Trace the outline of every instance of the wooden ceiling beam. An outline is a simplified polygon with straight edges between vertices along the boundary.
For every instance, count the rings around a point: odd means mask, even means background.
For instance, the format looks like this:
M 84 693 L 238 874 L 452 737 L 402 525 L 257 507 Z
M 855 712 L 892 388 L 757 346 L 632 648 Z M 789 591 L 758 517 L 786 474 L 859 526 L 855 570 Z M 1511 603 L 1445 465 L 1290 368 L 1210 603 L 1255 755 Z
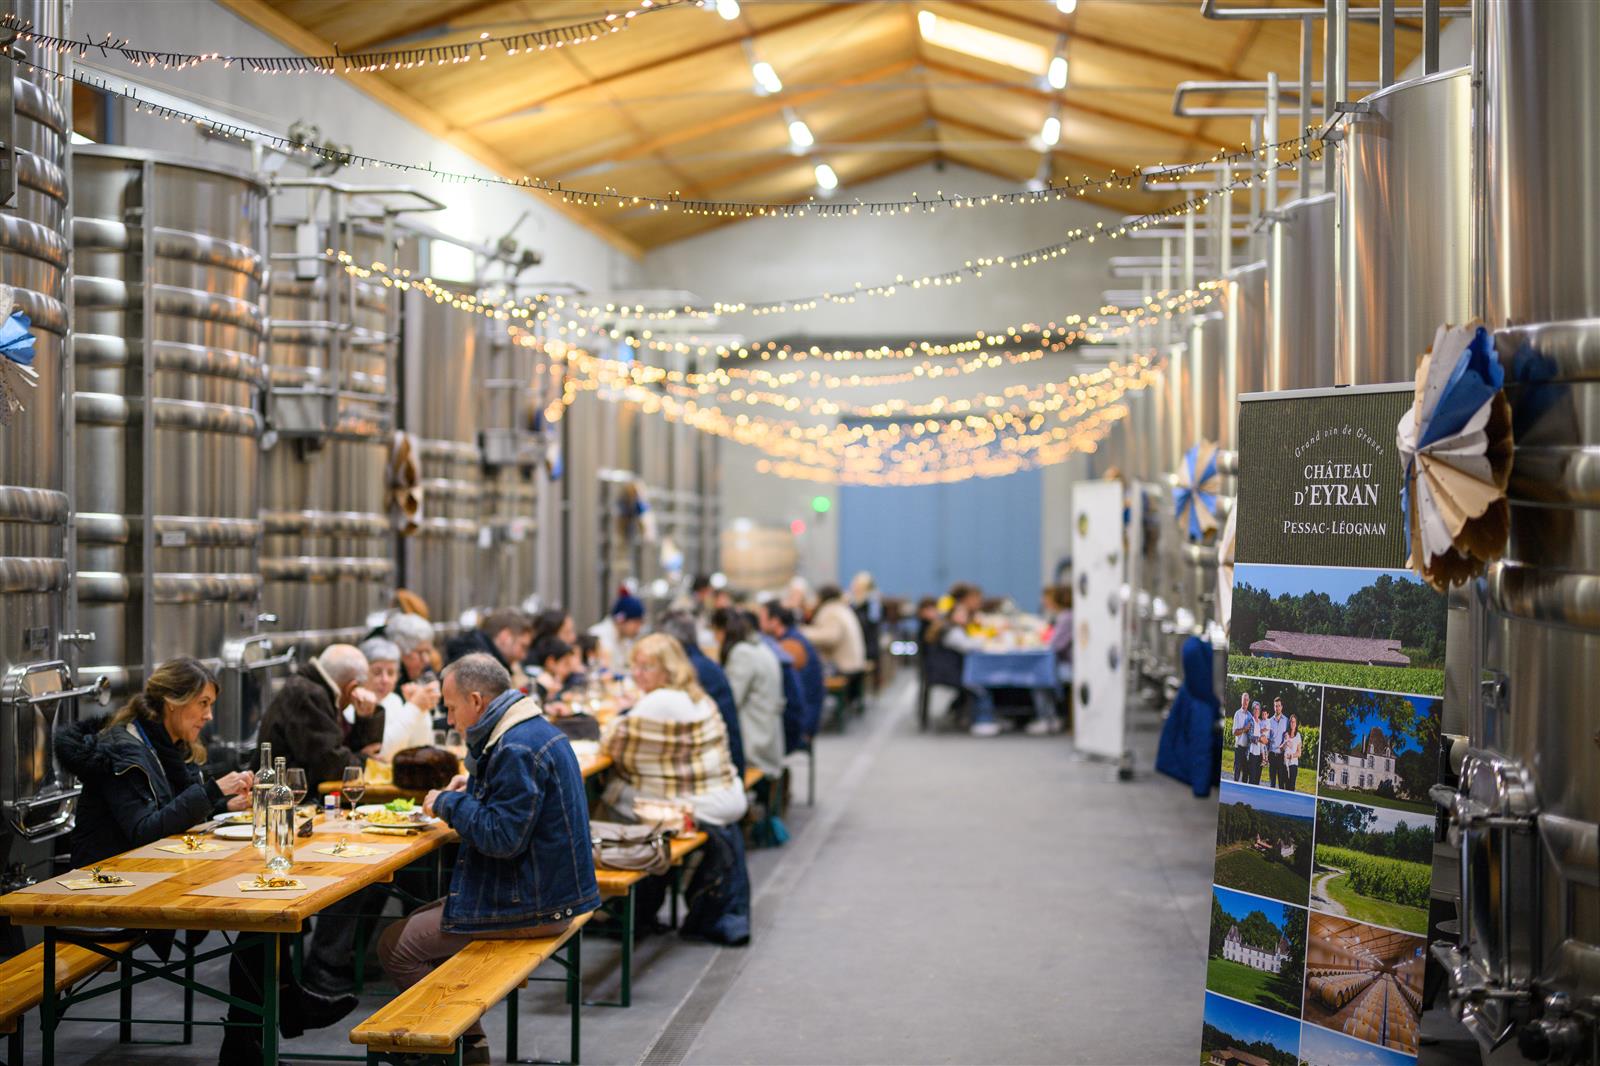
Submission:
M 1183 130 L 1137 117 L 1091 106 L 1054 92 L 1048 92 L 1022 83 L 998 82 L 954 65 L 932 60 L 925 60 L 925 65 L 930 69 L 988 88 L 1051 104 L 1060 103 L 1064 109 L 1098 117 L 1108 121 L 1141 129 L 1179 140 L 1192 146 L 1198 143 L 1194 135 Z
M 705 188 L 715 190 L 726 188 L 781 170 L 799 161 L 812 160 L 813 155 L 826 155 L 829 151 L 840 150 L 848 151 L 850 145 L 869 145 L 880 138 L 927 125 L 928 118 L 925 114 L 920 113 L 840 138 L 833 138 L 819 144 L 818 149 L 807 155 L 800 156 L 786 155 L 781 158 L 767 160 L 715 178 L 705 184 Z M 928 147 L 931 151 L 936 146 L 930 140 Z
M 503 177 L 517 181 L 528 174 L 525 169 L 465 131 L 451 125 L 424 104 L 380 77 L 370 74 L 341 74 L 340 77 L 371 98 L 436 138 L 452 145 Z M 217 0 L 223 7 L 288 46 L 306 55 L 330 54 L 334 51 L 329 43 L 288 18 L 262 0 Z M 587 209 L 539 193 L 529 193 L 532 198 L 569 218 L 631 257 L 639 258 L 644 250 L 641 246 L 598 222 Z
M 1063 23 L 1043 20 L 1009 10 L 987 7 L 968 0 L 946 0 L 947 4 L 974 14 L 1009 22 L 1052 34 L 1066 34 L 1070 41 L 1077 41 L 1114 51 L 1143 61 L 1160 63 L 1205 73 L 1217 78 L 1225 78 L 1229 75 L 1224 68 L 1187 57 L 1171 55 L 1119 41 L 1085 33 L 1074 26 L 1070 29 Z
M 939 112 L 933 112 L 933 118 L 936 123 L 951 126 L 994 139 L 1017 141 L 1017 148 L 1033 150 L 1026 136 L 1019 139 L 1016 135 L 1005 132 L 986 125 L 955 117 Z M 1071 157 L 1103 169 L 1107 174 L 1114 170 L 1120 172 L 1132 169 L 1125 163 L 1115 163 L 1065 149 L 1058 145 L 1048 152 L 1038 152 L 1039 156 L 1049 154 L 1053 158 Z
M 554 178 L 597 162 L 620 162 L 654 154 L 664 148 L 752 123 L 781 113 L 787 108 L 798 107 L 832 95 L 841 89 L 872 82 L 904 72 L 915 65 L 915 60 L 907 59 L 873 69 L 829 85 L 794 93 L 784 93 L 766 98 L 756 106 L 724 114 L 641 141 L 619 151 L 603 151 L 598 160 L 592 152 L 582 156 L 571 155 L 542 163 L 544 176 Z
M 830 0 L 818 8 L 778 23 L 731 37 L 722 38 L 691 50 L 676 52 L 579 85 L 553 93 L 545 97 L 521 101 L 515 105 L 475 117 L 474 125 L 483 125 L 569 97 L 604 89 L 613 83 L 639 75 L 733 45 L 737 45 L 834 15 L 851 6 L 841 0 Z
M 374 45 L 381 45 L 400 40 L 442 26 L 447 26 L 460 19 L 478 14 L 486 10 L 507 4 L 512 0 L 482 0 L 442 14 L 430 6 L 430 14 L 368 36 L 340 43 L 342 51 L 347 53 L 363 51 Z

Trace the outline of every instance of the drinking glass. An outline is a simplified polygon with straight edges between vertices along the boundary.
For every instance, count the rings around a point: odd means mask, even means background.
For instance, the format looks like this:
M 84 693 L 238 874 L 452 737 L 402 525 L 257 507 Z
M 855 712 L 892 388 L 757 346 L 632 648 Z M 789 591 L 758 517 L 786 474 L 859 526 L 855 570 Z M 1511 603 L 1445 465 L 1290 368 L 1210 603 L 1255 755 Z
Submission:
M 307 777 L 304 768 L 287 768 L 287 782 L 291 790 L 296 807 L 300 806 L 308 791 Z
M 362 767 L 346 767 L 343 772 L 341 794 L 350 801 L 350 822 L 355 820 L 356 808 L 365 792 L 365 782 Z

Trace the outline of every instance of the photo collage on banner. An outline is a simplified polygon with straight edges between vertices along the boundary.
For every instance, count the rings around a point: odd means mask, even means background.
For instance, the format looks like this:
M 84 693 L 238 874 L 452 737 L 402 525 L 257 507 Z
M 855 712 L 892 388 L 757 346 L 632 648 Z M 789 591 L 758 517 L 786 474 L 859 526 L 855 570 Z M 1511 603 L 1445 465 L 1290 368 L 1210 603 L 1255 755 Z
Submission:
M 1446 614 L 1444 599 L 1409 570 L 1394 427 L 1412 400 L 1409 388 L 1265 395 L 1240 405 L 1238 531 L 1224 716 L 1224 742 L 1201 1052 L 1202 1066 L 1399 1066 L 1416 1061 L 1426 955 L 1435 811 L 1428 795 L 1439 766 Z

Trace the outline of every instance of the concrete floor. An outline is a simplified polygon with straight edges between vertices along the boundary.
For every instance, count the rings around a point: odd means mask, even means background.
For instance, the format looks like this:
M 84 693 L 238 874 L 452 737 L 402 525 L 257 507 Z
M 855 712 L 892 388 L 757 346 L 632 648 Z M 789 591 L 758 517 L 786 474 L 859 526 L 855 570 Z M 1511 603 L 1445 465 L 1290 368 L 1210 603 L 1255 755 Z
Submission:
M 793 808 L 789 845 L 749 855 L 755 890 L 755 941 L 746 949 L 718 949 L 662 937 L 643 942 L 637 955 L 632 1009 L 588 1008 L 583 1014 L 583 1060 L 598 1064 L 864 1063 L 1194 1063 L 1198 1055 L 1216 801 L 1196 801 L 1183 786 L 1147 772 L 1154 733 L 1136 733 L 1141 771 L 1132 782 L 1118 782 L 1109 767 L 1075 758 L 1069 739 L 1008 735 L 990 740 L 916 731 L 911 678 L 902 676 L 847 734 L 822 738 L 818 805 Z M 63 1027 L 59 1063 L 198 1063 L 215 1061 L 215 1029 L 191 1047 L 119 1046 L 113 1026 L 85 1022 Z M 566 1048 L 565 1011 L 556 985 L 534 985 L 522 993 L 521 1054 L 560 1058 Z M 586 994 L 615 995 L 617 943 L 589 937 L 584 949 Z M 139 1016 L 172 1018 L 180 1005 L 173 989 L 146 984 L 136 993 Z M 341 1026 L 288 1043 L 284 1054 L 352 1052 Z M 504 1007 L 485 1020 L 498 1055 L 503 1051 Z M 373 1010 L 384 995 L 379 988 L 358 1009 Z M 156 1026 L 135 1035 L 159 1038 Z

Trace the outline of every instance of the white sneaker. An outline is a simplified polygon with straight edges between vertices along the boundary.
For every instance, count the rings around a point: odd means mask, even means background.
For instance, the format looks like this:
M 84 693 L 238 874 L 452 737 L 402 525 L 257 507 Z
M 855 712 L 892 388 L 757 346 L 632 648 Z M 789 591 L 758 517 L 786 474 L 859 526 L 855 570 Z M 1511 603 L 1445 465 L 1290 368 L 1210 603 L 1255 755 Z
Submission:
M 1029 722 L 1025 728 L 1025 732 L 1029 735 L 1035 736 L 1056 734 L 1061 731 L 1060 719 L 1050 718 L 1048 719 L 1035 719 Z
M 970 735 L 977 737 L 993 737 L 999 735 L 1001 731 L 1001 727 L 999 721 L 990 721 L 986 722 L 976 722 L 970 728 Z

